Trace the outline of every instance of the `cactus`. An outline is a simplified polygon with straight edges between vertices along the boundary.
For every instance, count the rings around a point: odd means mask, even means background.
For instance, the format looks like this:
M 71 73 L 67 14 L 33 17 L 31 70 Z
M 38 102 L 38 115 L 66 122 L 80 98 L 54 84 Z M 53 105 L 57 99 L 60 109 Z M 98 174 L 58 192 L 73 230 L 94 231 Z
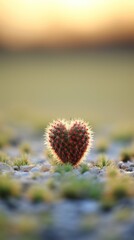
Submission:
M 75 166 L 82 162 L 82 161 L 85 157 L 91 146 L 92 140 L 92 132 L 90 128 L 87 123 L 81 120 L 73 120 L 68 122 L 64 120 L 56 120 L 49 125 L 46 130 L 45 138 L 45 142 L 49 151 L 53 154 L 54 159 L 56 159 L 58 163 L 69 163 Z

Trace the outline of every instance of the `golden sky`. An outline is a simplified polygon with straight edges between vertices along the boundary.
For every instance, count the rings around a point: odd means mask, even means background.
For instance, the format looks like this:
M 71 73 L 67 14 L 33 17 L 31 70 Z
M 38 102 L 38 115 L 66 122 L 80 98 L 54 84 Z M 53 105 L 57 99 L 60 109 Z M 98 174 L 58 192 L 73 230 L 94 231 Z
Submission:
M 128 37 L 134 35 L 134 0 L 0 0 L 0 42 L 7 47 L 22 47 L 44 45 L 48 46 L 69 44 L 73 42 L 84 42 L 97 43 L 105 41 L 111 41 L 111 39 L 127 38 Z

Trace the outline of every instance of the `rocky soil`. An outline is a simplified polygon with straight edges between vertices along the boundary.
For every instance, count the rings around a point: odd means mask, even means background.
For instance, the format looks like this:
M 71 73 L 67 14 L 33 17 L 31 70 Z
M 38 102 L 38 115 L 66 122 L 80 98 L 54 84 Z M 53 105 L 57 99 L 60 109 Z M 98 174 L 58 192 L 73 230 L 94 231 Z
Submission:
M 92 239 L 97 240 L 117 240 L 115 239 L 129 240 L 134 239 L 134 167 L 133 154 L 120 155 L 123 149 L 133 146 L 133 141 L 125 143 L 111 141 L 109 147 L 103 150 L 94 146 L 84 163 L 74 169 L 71 165 L 61 166 L 56 166 L 52 164 L 52 159 L 44 148 L 43 137 L 31 134 L 26 130 L 24 135 L 22 130 L 20 139 L 12 142 L 6 146 L 3 146 L 0 153 L 0 231 L 1 239 L 26 239 L 71 240 L 88 240 Z M 22 147 L 22 143 L 27 141 L 29 144 Z

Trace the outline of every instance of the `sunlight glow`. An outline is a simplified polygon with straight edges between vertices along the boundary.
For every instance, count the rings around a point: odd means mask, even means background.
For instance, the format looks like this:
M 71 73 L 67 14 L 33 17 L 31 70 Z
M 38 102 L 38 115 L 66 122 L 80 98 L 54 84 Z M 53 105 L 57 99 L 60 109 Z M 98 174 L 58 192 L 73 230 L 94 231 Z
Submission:
M 9 43 L 15 40 L 15 44 L 26 41 L 33 42 L 49 42 L 58 41 L 58 39 L 65 39 L 69 36 L 73 38 L 76 35 L 84 37 L 82 38 L 96 39 L 101 36 L 102 37 L 109 33 L 109 27 L 115 27 L 114 31 L 118 33 L 118 29 L 124 32 L 124 26 L 129 26 L 130 29 L 134 24 L 134 17 L 133 13 L 134 7 L 134 1 L 128 0 L 108 0 L 110 1 L 102 0 L 10 0 L 6 1 L 4 0 L 0 0 L 0 18 L 1 34 L 3 41 Z M 118 28 L 116 31 L 116 27 Z

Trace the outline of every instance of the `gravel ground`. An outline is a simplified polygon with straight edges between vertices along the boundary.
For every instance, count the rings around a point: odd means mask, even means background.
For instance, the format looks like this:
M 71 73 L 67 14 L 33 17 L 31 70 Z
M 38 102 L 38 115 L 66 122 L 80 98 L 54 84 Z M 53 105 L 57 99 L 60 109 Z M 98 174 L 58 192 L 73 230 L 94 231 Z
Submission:
M 44 154 L 45 150 L 43 144 L 43 139 L 39 139 L 37 136 L 33 138 L 27 132 L 27 136 L 22 134 L 21 142 L 27 139 L 32 151 L 28 154 L 29 164 L 19 166 L 2 162 L 0 162 L 0 176 L 10 176 L 10 181 L 14 180 L 21 185 L 21 196 L 18 198 L 11 196 L 7 198 L 0 197 L 0 230 L 2 238 L 0 239 L 44 239 L 53 240 L 57 239 L 74 240 L 88 240 L 92 239 L 97 240 L 117 240 L 115 239 L 129 240 L 133 239 L 134 233 L 134 198 L 126 196 L 121 198 L 111 207 L 103 206 L 100 197 L 98 200 L 98 192 L 102 189 L 97 189 L 97 195 L 94 197 L 85 197 L 70 195 L 63 194 L 62 187 L 73 179 L 80 181 L 84 180 L 89 183 L 93 181 L 101 188 L 102 184 L 107 183 L 108 176 L 107 173 L 108 165 L 101 166 L 97 164 L 97 160 L 100 154 L 95 148 L 93 148 L 85 161 L 86 170 L 81 171 L 82 167 L 72 168 L 71 170 L 59 169 L 56 170 L 56 166 L 51 165 L 47 155 Z M 133 182 L 134 172 L 134 163 L 132 159 L 123 162 L 120 157 L 120 153 L 124 146 L 122 143 L 112 142 L 105 153 L 108 159 L 111 159 L 122 176 L 129 176 Z M 31 194 L 27 195 L 27 191 L 37 186 L 43 189 L 48 185 L 51 186 L 51 193 L 47 191 L 44 201 L 33 201 Z M 12 159 L 16 158 L 20 154 L 18 145 L 12 144 L 13 145 L 4 147 L 1 151 L 5 153 Z

